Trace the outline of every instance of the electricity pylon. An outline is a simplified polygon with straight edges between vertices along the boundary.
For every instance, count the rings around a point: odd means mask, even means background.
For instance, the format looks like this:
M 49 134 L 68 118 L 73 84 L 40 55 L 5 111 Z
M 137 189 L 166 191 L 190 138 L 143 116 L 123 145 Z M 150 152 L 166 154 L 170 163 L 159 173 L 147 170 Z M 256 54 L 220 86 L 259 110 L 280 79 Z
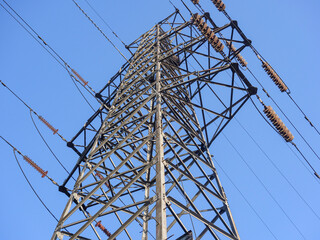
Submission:
M 217 27 L 208 14 L 201 16 L 197 14 L 192 16 L 191 20 L 185 20 L 178 10 L 157 24 L 127 47 L 133 55 L 110 80 L 107 84 L 96 96 L 102 105 L 68 144 L 79 156 L 77 163 L 59 190 L 69 197 L 68 201 L 53 235 L 52 239 L 145 239 L 232 239 L 240 239 L 224 191 L 217 174 L 209 149 L 216 138 L 256 90 L 245 77 L 235 60 L 240 58 L 239 52 L 250 44 L 234 21 L 222 27 Z M 77 181 L 72 183 L 72 177 Z

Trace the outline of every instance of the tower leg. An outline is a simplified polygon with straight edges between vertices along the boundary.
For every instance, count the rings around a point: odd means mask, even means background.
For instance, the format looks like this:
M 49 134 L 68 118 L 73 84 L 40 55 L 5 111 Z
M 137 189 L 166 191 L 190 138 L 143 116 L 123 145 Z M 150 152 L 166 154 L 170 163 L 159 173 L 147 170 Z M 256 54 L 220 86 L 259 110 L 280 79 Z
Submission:
M 160 96 L 161 86 L 160 82 L 161 78 L 161 73 L 160 71 L 161 65 L 159 61 L 160 50 L 159 33 L 159 25 L 157 25 L 157 53 L 156 76 L 156 89 L 157 93 L 156 102 L 156 155 L 157 159 L 156 166 L 156 192 L 158 198 L 156 204 L 156 240 L 163 240 L 167 239 L 166 211 L 165 190 L 165 181 L 164 166 L 163 162 L 164 158 L 163 139 L 162 126 L 161 100 L 161 94 Z

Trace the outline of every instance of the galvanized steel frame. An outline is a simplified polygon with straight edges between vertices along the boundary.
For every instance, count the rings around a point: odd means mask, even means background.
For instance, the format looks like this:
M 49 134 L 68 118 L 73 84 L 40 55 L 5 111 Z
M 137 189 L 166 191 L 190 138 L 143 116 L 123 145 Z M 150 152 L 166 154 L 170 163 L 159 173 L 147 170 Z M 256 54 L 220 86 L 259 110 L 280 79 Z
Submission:
M 101 220 L 112 233 L 108 239 L 114 239 L 120 235 L 122 239 L 136 239 L 139 234 L 142 239 L 146 240 L 155 235 L 157 239 L 166 239 L 172 233 L 176 238 L 193 230 L 198 239 L 240 239 L 224 191 L 217 174 L 209 149 L 213 142 L 250 97 L 256 90 L 246 78 L 235 61 L 236 54 L 242 51 L 249 43 L 234 21 L 218 28 L 207 13 L 203 16 L 216 34 L 220 35 L 220 41 L 229 41 L 238 46 L 236 53 L 230 50 L 219 53 L 214 52 L 204 36 L 177 11 L 157 24 L 127 47 L 133 55 L 96 95 L 102 103 L 100 107 L 68 144 L 79 156 L 77 163 L 60 189 L 69 199 L 53 235 L 52 239 L 62 239 L 64 235 L 69 239 L 103 239 L 94 223 Z M 76 179 L 75 184 L 71 182 L 72 177 Z M 230 77 L 223 75 L 230 72 Z M 207 104 L 209 95 L 211 103 Z M 91 234 L 88 227 L 92 229 Z

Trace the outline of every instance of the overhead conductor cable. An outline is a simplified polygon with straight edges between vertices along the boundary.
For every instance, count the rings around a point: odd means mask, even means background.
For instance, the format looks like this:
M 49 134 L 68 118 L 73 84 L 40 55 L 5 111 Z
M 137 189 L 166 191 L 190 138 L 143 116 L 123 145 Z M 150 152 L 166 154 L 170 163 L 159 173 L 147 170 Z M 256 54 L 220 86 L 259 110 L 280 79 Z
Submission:
M 303 115 L 305 120 L 309 123 L 312 128 L 320 135 L 320 131 L 319 130 L 311 121 L 302 109 L 295 101 L 291 95 L 291 93 L 288 87 L 277 73 L 271 66 L 262 56 L 252 44 L 251 45 L 251 42 L 249 46 L 256 55 L 258 59 L 262 62 L 262 66 L 263 68 L 272 80 L 280 90 L 282 92 L 286 92 L 289 97 Z M 228 19 L 230 21 L 232 21 L 232 19 L 225 10 L 225 6 L 223 10 L 221 10 Z M 219 9 L 216 3 L 220 2 L 220 0 L 212 0 L 212 1 L 216 6 Z M 251 74 L 253 73 L 250 70 Z
M 57 134 L 63 141 L 67 142 L 67 141 L 62 135 L 58 133 L 58 129 L 54 128 L 45 118 L 41 116 L 28 105 L 16 94 L 5 84 L 0 80 L 0 83 L 6 88 L 21 102 L 33 113 L 38 117 L 40 121 L 44 123 L 53 133 L 53 134 Z
M 5 0 L 1 0 L 8 6 L 9 10 L 4 5 L 0 3 L 0 5 L 13 19 L 31 35 L 52 57 L 67 71 L 72 79 L 72 80 L 77 82 L 88 91 L 88 93 L 95 97 L 95 93 L 96 93 L 93 88 L 89 86 L 88 82 L 87 82 L 72 68 L 70 66 L 45 40 L 19 15 Z M 82 93 L 80 89 L 77 87 L 78 90 L 82 96 L 85 100 L 90 106 L 92 108 L 88 101 Z M 17 17 L 13 16 L 14 13 Z M 12 12 L 9 11 L 10 8 Z M 100 102 L 99 98 L 97 100 Z
M 69 174 L 69 172 L 56 155 L 45 140 L 38 128 L 32 116 L 32 113 L 36 115 L 39 119 L 42 122 L 54 133 L 52 134 L 57 134 L 64 142 L 68 142 L 67 141 L 59 132 L 58 134 L 58 129 L 54 128 L 45 118 L 41 116 L 28 105 L 16 94 L 6 85 L 0 80 L 0 83 L 6 88 L 21 102 L 30 110 L 30 116 L 33 123 L 37 131 L 44 142 L 54 157 L 63 169 Z M 74 177 L 73 179 L 75 180 Z
M 303 113 L 304 117 L 309 123 L 317 132 L 320 136 L 320 133 L 316 127 L 312 123 L 302 110 L 290 95 L 290 91 L 286 85 L 277 73 L 271 66 L 259 53 L 251 43 L 250 47 L 256 55 L 258 59 L 262 62 L 262 66 L 263 68 L 272 80 L 278 87 L 281 92 L 286 92 L 290 98 L 299 109 Z M 237 51 L 230 41 L 226 41 L 226 44 L 229 48 L 235 54 L 237 59 L 241 66 L 246 68 L 259 84 L 268 97 L 272 99 L 272 100 L 284 115 L 301 137 L 318 159 L 320 160 L 320 158 L 316 152 L 302 135 L 292 122 L 265 89 L 261 83 L 253 73 L 247 66 L 247 63 L 243 57 Z M 279 118 L 271 107 L 264 106 L 264 112 L 275 126 L 279 134 L 284 137 L 286 141 L 292 143 L 305 160 L 307 161 L 295 144 L 291 142 L 293 138 L 293 135 L 291 133 Z M 315 170 L 314 175 L 318 178 L 320 177 Z M 232 21 L 232 20 L 223 9 L 223 12 L 227 15 L 229 20 Z M 278 122 L 278 118 L 280 122 Z
M 279 117 L 272 108 L 271 106 L 266 106 L 259 96 L 257 95 L 256 95 L 261 104 L 264 106 L 264 112 L 265 114 L 269 119 L 277 131 L 279 135 L 283 137 L 286 142 L 290 142 L 297 150 L 307 163 L 309 166 L 313 171 L 315 176 L 319 179 L 320 179 L 320 177 L 319 175 L 311 164 L 306 158 L 295 143 L 291 141 L 295 138 Z
M 28 157 L 29 156 L 24 155 L 16 148 L 7 140 L 4 137 L 0 136 L 0 138 L 4 141 L 15 151 L 20 155 L 22 156 L 25 161 L 29 164 L 39 173 L 40 173 L 42 178 L 46 177 L 47 178 L 51 181 L 54 185 L 59 186 L 56 181 L 55 181 L 47 175 L 48 173 L 49 172 L 42 169 L 42 168 L 38 166 L 35 162 Z

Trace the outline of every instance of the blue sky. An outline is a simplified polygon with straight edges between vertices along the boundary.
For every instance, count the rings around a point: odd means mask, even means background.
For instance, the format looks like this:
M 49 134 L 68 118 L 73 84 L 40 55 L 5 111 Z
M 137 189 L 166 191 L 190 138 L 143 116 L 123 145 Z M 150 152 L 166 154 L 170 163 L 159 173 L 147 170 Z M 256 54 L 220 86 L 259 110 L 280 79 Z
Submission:
M 273 239 L 272 235 L 253 212 L 236 188 L 229 182 L 230 178 L 278 239 L 303 239 L 291 222 L 300 230 L 305 239 L 316 240 L 320 236 L 319 219 L 291 187 L 293 186 L 319 217 L 320 185 L 296 156 L 296 152 L 271 130 L 254 108 L 252 104 L 248 102 L 236 118 L 225 130 L 225 135 L 237 149 L 287 215 L 287 218 L 249 169 L 223 135 L 219 137 L 210 151 L 215 157 L 220 178 L 225 189 L 240 236 L 244 239 Z M 240 27 L 258 50 L 278 72 L 290 88 L 293 97 L 316 126 L 320 128 L 319 100 L 318 57 L 320 50 L 317 46 L 320 33 L 317 20 L 320 7 L 319 1 L 311 0 L 303 4 L 297 0 L 267 1 L 248 0 L 238 1 L 225 0 L 226 10 L 232 18 L 238 21 Z M 83 125 L 92 112 L 74 86 L 65 70 L 1 8 L 0 9 L 0 78 L 36 111 L 54 125 L 66 139 L 71 139 Z M 95 90 L 99 90 L 118 69 L 125 61 L 116 51 L 88 21 L 70 0 L 44 1 L 35 0 L 25 1 L 17 1 L 7 0 L 9 4 L 75 69 L 84 77 Z M 21 174 L 16 163 L 11 149 L 0 141 L 2 171 L 0 178 L 2 185 L 0 232 L 3 239 L 48 239 L 53 232 L 56 222 L 41 205 L 34 195 Z M 49 176 L 61 183 L 67 176 L 50 153 L 35 130 L 27 109 L 2 86 L 0 92 L 1 129 L 0 134 L 49 172 Z M 125 43 L 130 43 L 174 10 L 168 1 L 137 0 L 109 1 L 96 0 L 91 2 L 94 6 Z M 250 49 L 246 49 L 242 54 L 255 74 L 316 151 L 320 153 L 319 136 L 310 126 L 285 94 L 280 92 L 260 67 L 260 63 Z M 56 187 L 37 173 L 20 159 L 24 170 L 40 196 L 57 217 L 61 214 L 67 199 Z M 68 169 L 72 168 L 77 158 L 73 151 L 67 148 L 63 142 L 37 121 L 39 127 L 49 144 Z M 284 118 L 279 114 L 294 135 L 296 143 L 316 169 L 320 172 L 320 162 Z M 84 7 L 116 45 L 128 56 L 130 55 L 104 24 L 90 9 L 85 1 L 79 0 L 79 4 Z M 209 0 L 199 0 L 202 6 L 220 26 L 227 23 L 227 19 L 217 11 Z M 283 178 L 238 123 L 237 120 L 242 124 L 290 183 Z M 189 19 L 189 15 L 178 0 L 172 0 L 181 10 L 185 17 Z M 268 105 L 275 107 L 259 88 L 259 94 Z M 249 74 L 245 73 L 253 85 L 259 86 Z M 189 0 L 184 0 L 195 13 L 196 11 Z M 89 101 L 97 108 L 98 104 L 88 95 Z

